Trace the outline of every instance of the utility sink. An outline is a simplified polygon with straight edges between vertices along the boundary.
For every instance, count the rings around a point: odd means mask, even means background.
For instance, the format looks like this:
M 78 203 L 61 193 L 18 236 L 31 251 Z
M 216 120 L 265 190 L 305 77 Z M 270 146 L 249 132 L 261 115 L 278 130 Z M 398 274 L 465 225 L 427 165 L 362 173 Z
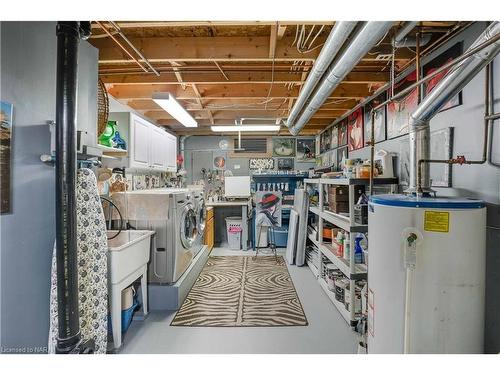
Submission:
M 147 264 L 150 258 L 150 253 L 151 237 L 156 232 L 145 230 L 123 230 L 116 237 L 108 240 L 108 281 L 109 295 L 114 347 L 117 349 L 122 345 L 121 308 L 121 292 L 139 278 L 141 278 L 142 309 L 145 317 L 148 313 L 147 304 Z M 107 232 L 108 238 L 119 232 L 110 230 Z
M 149 262 L 150 256 L 150 244 L 151 236 L 156 232 L 144 230 L 123 230 L 115 238 L 108 240 L 108 261 L 109 279 L 112 284 L 118 283 L 138 269 L 145 266 Z M 106 232 L 110 238 L 119 231 L 114 230 L 110 230 Z

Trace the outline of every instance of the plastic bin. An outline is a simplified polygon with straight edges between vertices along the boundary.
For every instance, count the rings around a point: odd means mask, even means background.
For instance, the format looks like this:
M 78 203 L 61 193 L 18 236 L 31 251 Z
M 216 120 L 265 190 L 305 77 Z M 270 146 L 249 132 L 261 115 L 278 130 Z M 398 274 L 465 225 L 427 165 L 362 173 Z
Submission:
M 283 226 L 278 228 L 274 228 L 274 238 L 276 247 L 281 248 L 285 247 L 286 248 L 288 237 L 288 226 Z M 270 236 L 268 237 L 272 239 L 272 235 L 268 235 Z
M 224 220 L 226 220 L 227 233 L 229 248 L 232 250 L 241 250 L 241 243 L 242 221 L 242 217 L 228 217 Z
M 132 321 L 133 316 L 136 310 L 140 307 L 140 303 L 138 302 L 137 298 L 134 298 L 134 300 L 133 304 L 130 308 L 122 310 L 121 313 L 121 326 L 122 334 L 126 332 L 130 325 Z M 112 326 L 111 317 L 108 313 L 108 333 L 112 335 Z

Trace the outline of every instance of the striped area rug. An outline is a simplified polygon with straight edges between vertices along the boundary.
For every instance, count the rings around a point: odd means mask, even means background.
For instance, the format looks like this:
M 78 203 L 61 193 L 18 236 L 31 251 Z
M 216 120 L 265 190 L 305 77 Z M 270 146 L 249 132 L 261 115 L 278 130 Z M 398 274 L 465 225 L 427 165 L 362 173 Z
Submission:
M 289 326 L 306 326 L 308 323 L 283 258 L 278 256 L 278 264 L 273 256 L 260 256 L 256 258 L 249 256 L 215 256 L 209 258 L 197 280 L 172 322 L 171 326 L 252 327 Z

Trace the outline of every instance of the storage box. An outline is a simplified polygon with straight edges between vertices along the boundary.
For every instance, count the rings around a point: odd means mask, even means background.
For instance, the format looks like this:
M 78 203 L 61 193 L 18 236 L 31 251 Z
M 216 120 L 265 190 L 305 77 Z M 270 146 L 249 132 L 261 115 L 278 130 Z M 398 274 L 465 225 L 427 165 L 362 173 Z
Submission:
M 343 201 L 339 202 L 335 202 L 330 200 L 329 203 L 329 210 L 335 213 L 348 213 L 349 211 L 349 202 L 345 202 Z
M 348 201 L 349 199 L 349 187 L 347 186 L 329 186 L 328 189 L 328 195 L 329 201 L 339 202 L 342 201 Z

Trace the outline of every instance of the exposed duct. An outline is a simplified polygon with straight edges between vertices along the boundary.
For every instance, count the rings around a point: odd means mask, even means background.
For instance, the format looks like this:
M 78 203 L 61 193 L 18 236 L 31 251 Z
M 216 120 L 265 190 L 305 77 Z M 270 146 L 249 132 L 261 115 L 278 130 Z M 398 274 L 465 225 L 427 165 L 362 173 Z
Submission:
M 394 40 L 394 43 L 395 47 L 399 48 L 408 47 L 416 47 L 417 43 L 416 44 L 417 38 L 414 36 L 409 36 L 398 42 Z M 422 47 L 426 45 L 430 42 L 432 35 L 428 33 L 424 34 L 421 34 L 419 42 L 420 47 Z
M 422 159 L 429 159 L 430 153 L 429 147 L 430 139 L 430 133 L 429 122 L 434 116 L 445 104 L 462 90 L 487 64 L 491 62 L 500 51 L 500 40 L 499 40 L 467 58 L 457 65 L 453 67 L 425 98 L 410 116 L 409 124 L 410 134 L 410 186 L 407 192 L 412 193 L 421 193 L 425 194 L 431 192 L 430 184 L 429 163 L 424 164 L 419 174 L 418 162 Z M 471 46 L 468 51 L 489 40 L 500 33 L 500 22 L 493 22 L 476 40 Z
M 305 125 L 323 104 L 329 96 L 355 66 L 369 51 L 376 43 L 380 41 L 389 30 L 394 22 L 375 22 L 365 22 L 356 34 L 352 41 L 336 60 L 318 85 L 312 98 L 295 125 L 290 128 L 290 133 L 296 136 Z
M 411 21 L 409 22 L 405 22 L 402 26 L 401 28 L 396 34 L 393 41 L 394 45 L 398 47 L 398 44 L 403 43 L 406 38 L 407 40 L 407 35 L 418 25 L 418 21 Z
M 291 127 L 294 123 L 314 89 L 345 42 L 356 26 L 357 22 L 340 21 L 335 23 L 318 57 L 315 62 L 311 71 L 301 90 L 297 100 L 291 110 L 287 120 L 287 126 Z

